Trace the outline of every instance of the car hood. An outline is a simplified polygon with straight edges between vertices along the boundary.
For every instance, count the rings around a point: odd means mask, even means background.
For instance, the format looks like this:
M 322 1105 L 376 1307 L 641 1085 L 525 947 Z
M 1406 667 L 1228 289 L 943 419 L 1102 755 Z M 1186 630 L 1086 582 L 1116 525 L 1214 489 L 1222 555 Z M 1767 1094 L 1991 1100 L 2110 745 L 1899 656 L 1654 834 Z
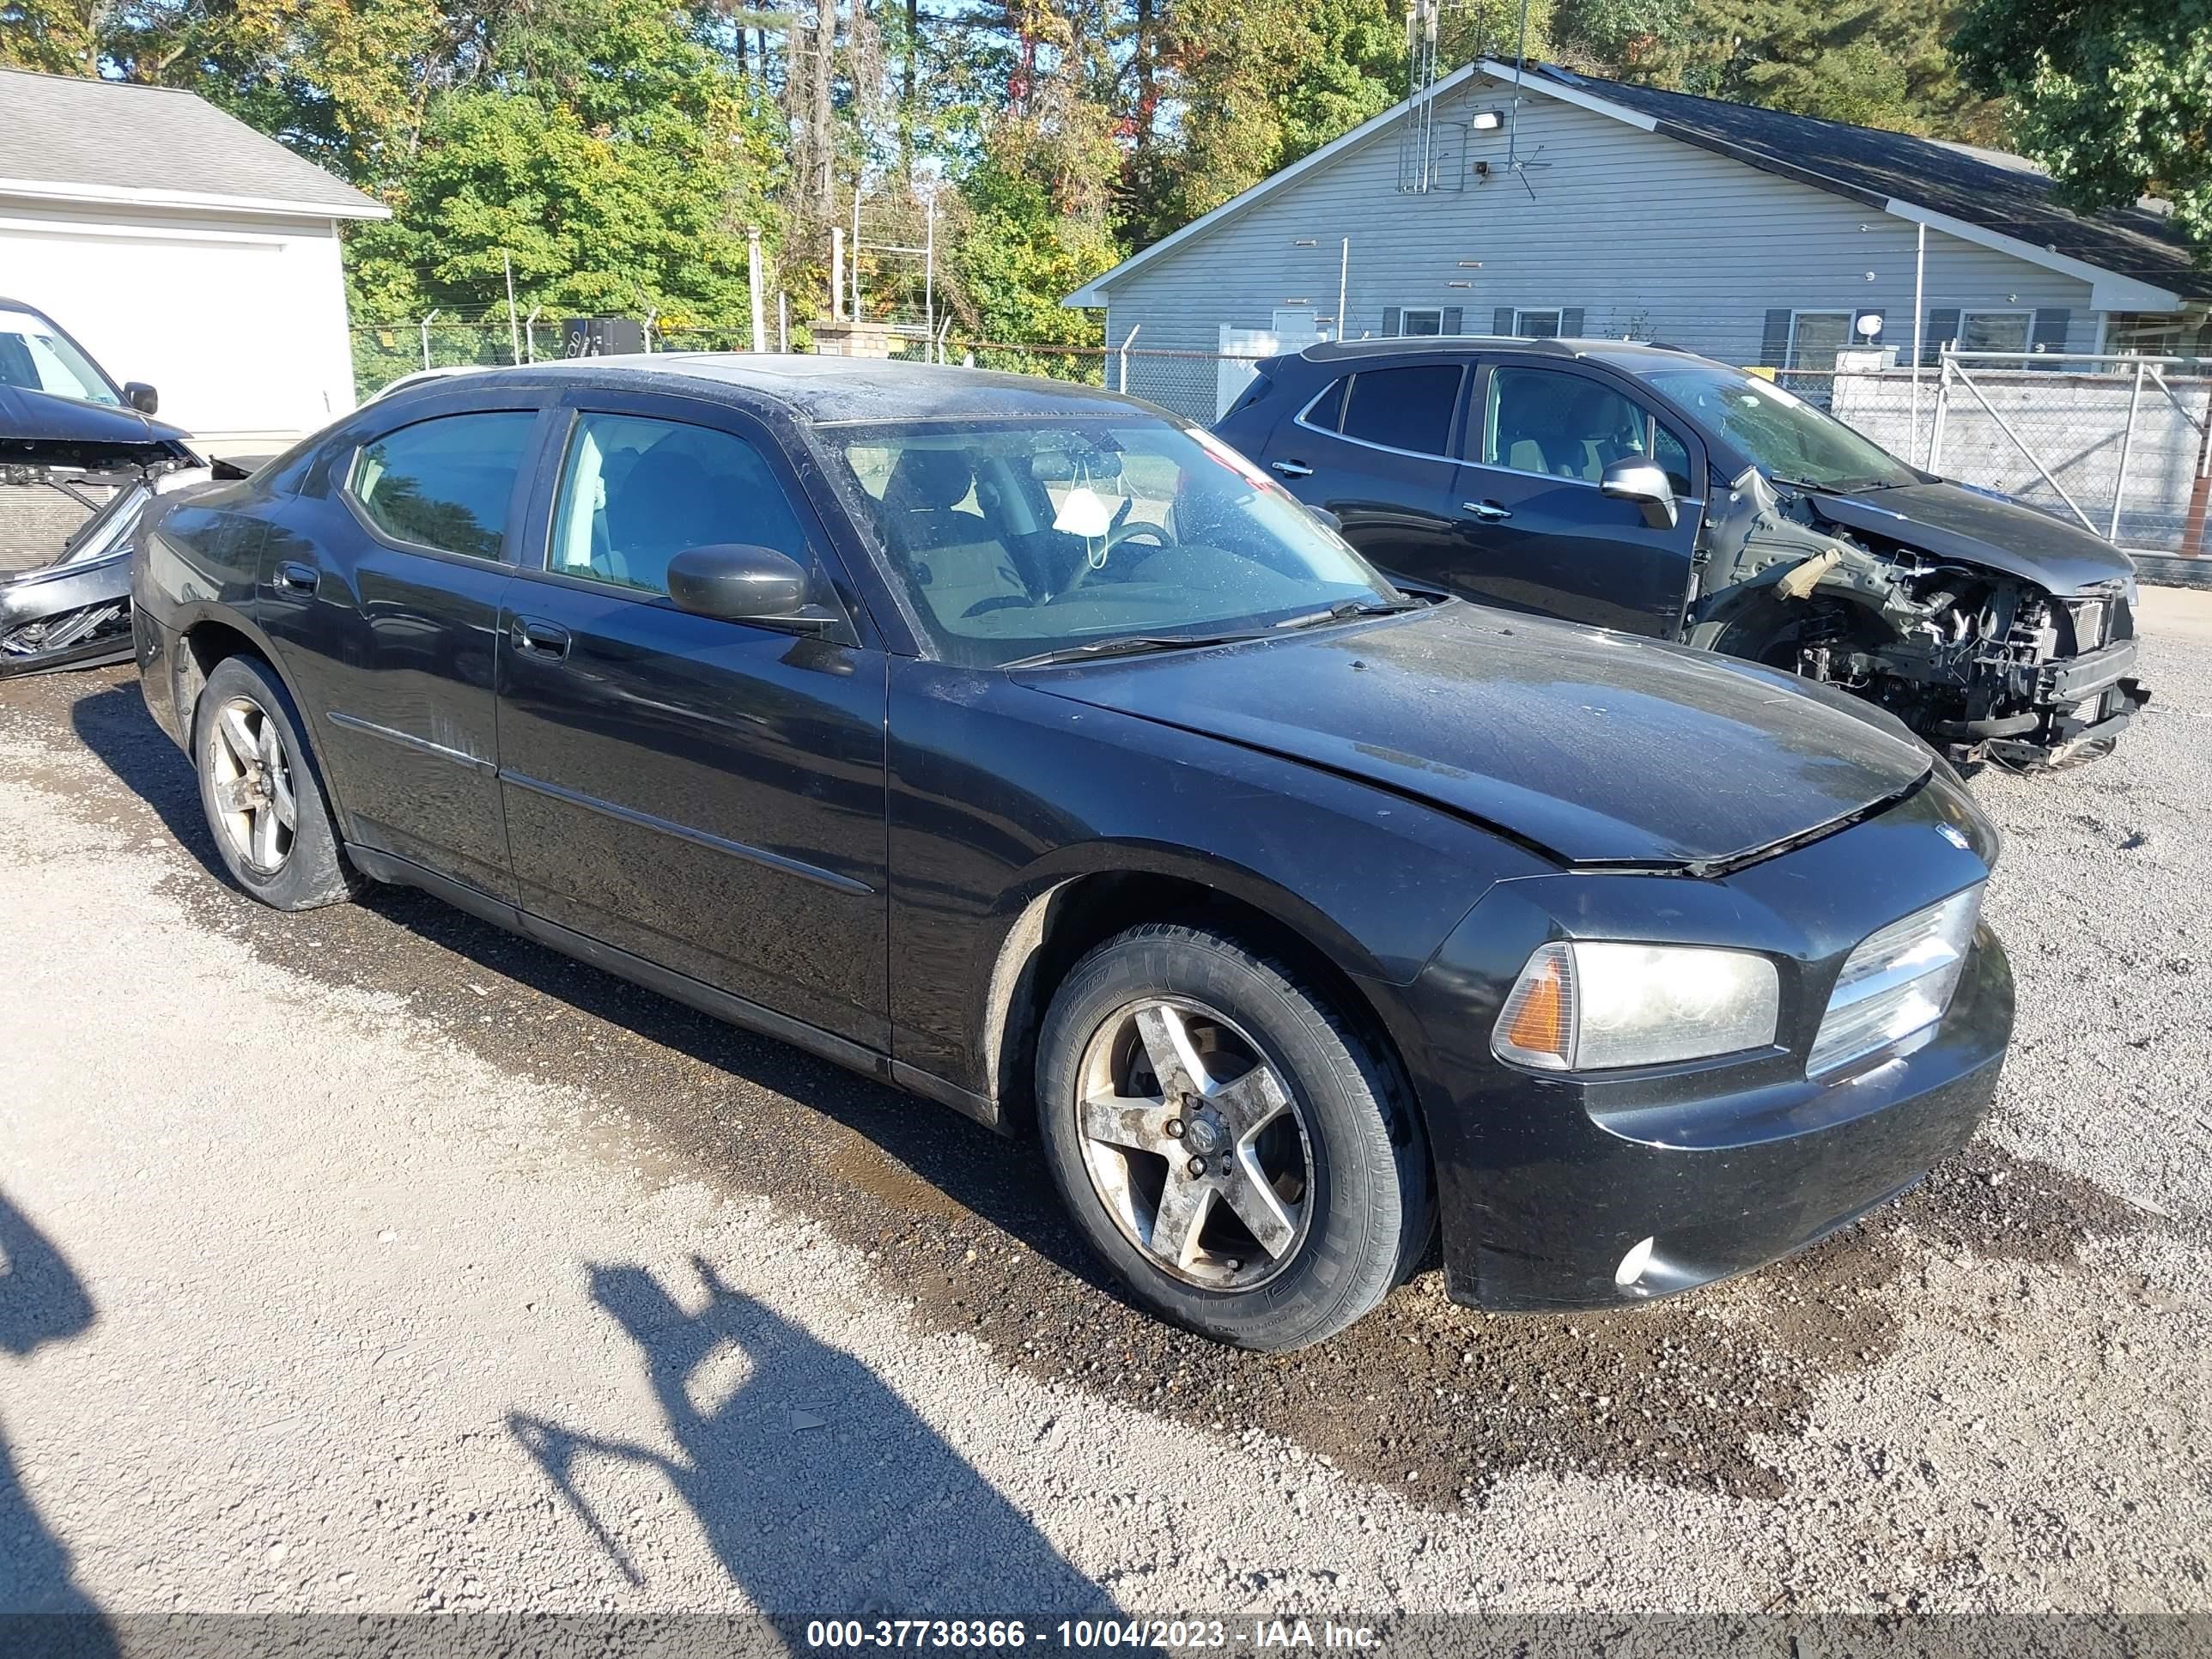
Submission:
M 2026 579 L 2054 594 L 2066 594 L 2133 574 L 2134 565 L 2128 556 L 2086 530 L 2002 495 L 1945 479 L 1847 495 L 1817 495 L 1813 503 L 1820 513 L 1846 528 L 1879 534 L 1944 560 L 1975 564 Z
M 52 464 L 94 467 L 174 453 L 187 447 L 187 434 L 179 428 L 153 420 L 133 409 L 95 404 L 15 386 L 0 385 L 0 458 Z
M 1398 619 L 1201 651 L 1022 672 L 1025 684 L 1072 700 L 1190 730 L 1344 774 L 1478 821 L 1571 864 L 1723 868 L 1856 817 L 1916 787 L 1930 769 L 1929 753 L 1887 715 L 1842 697 L 1812 695 L 1780 672 L 1616 633 L 1519 617 L 1456 601 Z

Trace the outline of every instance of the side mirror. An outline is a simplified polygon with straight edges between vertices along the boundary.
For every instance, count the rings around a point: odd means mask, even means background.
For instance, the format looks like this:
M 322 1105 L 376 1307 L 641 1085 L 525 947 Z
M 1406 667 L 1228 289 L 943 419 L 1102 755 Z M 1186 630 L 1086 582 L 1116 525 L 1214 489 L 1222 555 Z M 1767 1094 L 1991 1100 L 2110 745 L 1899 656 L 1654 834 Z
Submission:
M 1606 497 L 1635 502 L 1641 507 L 1645 525 L 1655 529 L 1673 529 L 1679 520 L 1676 501 L 1665 472 L 1657 464 L 1640 457 L 1627 457 L 1609 464 L 1604 470 L 1600 481 L 1601 494 Z
M 146 382 L 132 381 L 125 384 L 123 389 L 124 397 L 131 407 L 145 415 L 151 416 L 158 412 L 159 398 L 156 388 Z
M 1311 517 L 1329 530 L 1341 535 L 1342 532 L 1342 521 L 1339 515 L 1324 507 L 1306 503 L 1306 510 Z
M 828 623 L 828 613 L 811 614 L 805 604 L 807 577 L 805 569 L 788 556 L 765 547 L 741 543 L 696 546 L 675 555 L 666 569 L 669 596 L 679 610 L 722 620 L 775 624 L 810 631 Z

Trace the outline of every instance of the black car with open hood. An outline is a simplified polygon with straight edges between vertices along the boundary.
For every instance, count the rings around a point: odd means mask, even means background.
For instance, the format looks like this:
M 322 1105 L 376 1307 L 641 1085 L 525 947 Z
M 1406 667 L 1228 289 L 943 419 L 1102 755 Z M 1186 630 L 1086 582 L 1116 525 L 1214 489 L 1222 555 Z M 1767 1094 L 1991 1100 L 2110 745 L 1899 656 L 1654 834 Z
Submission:
M 145 504 L 156 493 L 211 477 L 183 431 L 153 419 L 155 389 L 136 382 L 118 387 L 62 328 L 27 305 L 0 299 L 0 677 L 127 658 L 130 653 L 129 565 L 133 534 Z
M 1327 344 L 1270 361 L 1216 430 L 1273 470 L 1304 501 L 1334 514 L 1348 539 L 1394 576 L 1504 605 L 1698 646 L 1788 670 L 1879 702 L 1955 760 L 2036 765 L 2106 750 L 2149 695 L 2135 677 L 2134 568 L 2125 555 L 2084 531 L 2012 500 L 1913 468 L 1766 378 L 1669 349 L 1613 342 L 1469 337 Z

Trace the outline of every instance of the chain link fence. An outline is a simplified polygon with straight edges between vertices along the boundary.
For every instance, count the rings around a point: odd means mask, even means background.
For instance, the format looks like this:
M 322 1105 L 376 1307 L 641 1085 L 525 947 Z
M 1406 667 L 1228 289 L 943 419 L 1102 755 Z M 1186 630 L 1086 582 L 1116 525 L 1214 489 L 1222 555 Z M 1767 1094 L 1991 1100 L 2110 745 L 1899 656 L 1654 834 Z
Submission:
M 2206 523 L 2212 473 L 2212 365 L 2193 359 L 2081 355 L 2052 356 L 2047 367 L 2025 368 L 2017 356 L 1945 350 L 1917 380 L 1905 369 L 1835 376 L 1832 412 L 1896 454 L 1946 477 L 2015 496 L 2133 552 L 2165 556 L 2212 555 Z

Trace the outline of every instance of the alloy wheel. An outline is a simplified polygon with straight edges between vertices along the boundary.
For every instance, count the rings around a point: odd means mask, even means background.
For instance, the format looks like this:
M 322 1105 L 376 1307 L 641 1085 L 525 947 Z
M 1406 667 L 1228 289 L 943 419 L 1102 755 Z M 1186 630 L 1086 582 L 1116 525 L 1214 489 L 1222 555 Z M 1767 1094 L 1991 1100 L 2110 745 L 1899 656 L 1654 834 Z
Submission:
M 1295 1094 L 1245 1031 L 1225 1015 L 1191 999 L 1152 998 L 1128 1005 L 1104 1021 L 1088 1043 L 1079 1071 L 1079 1097 L 1074 1103 L 1085 1166 L 1097 1194 L 1121 1231 L 1158 1267 L 1185 1282 L 1213 1289 L 1245 1291 L 1270 1280 L 1295 1258 L 1305 1234 L 1314 1176 L 1312 1149 Z
M 267 710 L 249 697 L 234 696 L 224 702 L 210 727 L 208 761 L 217 828 L 241 862 L 260 876 L 273 875 L 283 866 L 294 846 L 297 811 L 289 765 L 278 725 Z

